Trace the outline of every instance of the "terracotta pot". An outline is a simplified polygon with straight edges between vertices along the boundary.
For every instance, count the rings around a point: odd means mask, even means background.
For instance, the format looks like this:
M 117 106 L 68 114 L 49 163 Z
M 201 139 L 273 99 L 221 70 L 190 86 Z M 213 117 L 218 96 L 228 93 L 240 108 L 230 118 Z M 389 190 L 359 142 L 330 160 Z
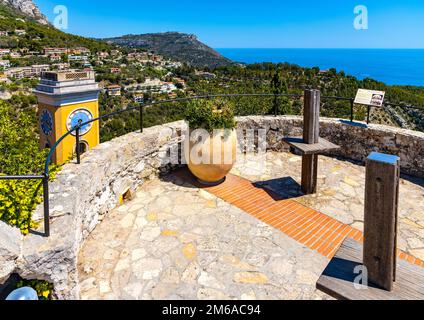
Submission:
M 213 134 L 209 134 L 207 139 L 197 140 L 192 141 L 193 139 L 192 131 L 190 131 L 190 136 L 188 162 L 188 166 L 192 174 L 198 178 L 202 182 L 209 184 L 213 184 L 221 182 L 234 166 L 236 160 L 237 146 L 237 137 L 236 130 L 226 130 L 215 130 Z

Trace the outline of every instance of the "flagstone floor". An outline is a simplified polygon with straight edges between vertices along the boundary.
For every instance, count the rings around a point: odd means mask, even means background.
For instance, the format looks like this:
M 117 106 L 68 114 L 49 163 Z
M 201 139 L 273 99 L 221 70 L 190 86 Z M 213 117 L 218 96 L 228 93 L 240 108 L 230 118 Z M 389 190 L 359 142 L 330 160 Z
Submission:
M 182 180 L 171 176 L 169 181 L 156 180 L 145 184 L 137 193 L 135 199 L 112 212 L 92 233 L 80 253 L 79 272 L 82 299 L 323 299 L 325 295 L 315 290 L 315 283 L 328 262 L 323 256 L 304 247 L 281 232 L 259 221 L 233 206 L 204 191 L 185 184 Z
M 330 299 L 315 289 L 315 283 L 328 262 L 327 256 L 334 252 L 328 248 L 339 243 L 340 236 L 333 235 L 335 227 L 318 242 L 324 250 L 318 250 L 318 245 L 306 245 L 296 241 L 286 234 L 299 236 L 299 232 L 306 224 L 307 219 L 294 213 L 287 223 L 290 227 L 275 228 L 261 221 L 269 221 L 265 214 L 255 218 L 255 212 L 246 203 L 246 212 L 236 206 L 243 207 L 242 201 L 237 200 L 226 202 L 229 193 L 197 188 L 180 174 L 173 174 L 162 179 L 148 182 L 138 190 L 134 199 L 114 210 L 92 233 L 82 248 L 79 259 L 79 274 L 82 299 Z M 288 205 L 292 209 L 293 201 L 306 210 L 301 215 L 317 217 L 315 222 L 320 228 L 330 220 L 341 226 L 345 233 L 358 236 L 357 232 L 344 224 L 361 230 L 363 218 L 364 168 L 355 164 L 321 156 L 320 165 L 319 193 L 314 196 L 302 196 L 298 185 L 300 174 L 300 157 L 287 153 L 277 153 L 269 152 L 261 159 L 241 159 L 232 172 L 244 179 L 230 178 L 227 184 L 251 180 L 261 190 L 271 189 L 282 198 L 276 200 L 278 206 L 282 205 L 281 199 L 290 198 Z M 400 204 L 401 230 L 400 247 L 418 258 L 423 253 L 424 225 L 424 182 L 419 180 L 402 180 Z M 260 203 L 273 200 L 262 195 L 255 202 Z M 281 214 L 281 224 L 288 218 Z M 322 212 L 327 215 L 318 214 L 315 210 Z

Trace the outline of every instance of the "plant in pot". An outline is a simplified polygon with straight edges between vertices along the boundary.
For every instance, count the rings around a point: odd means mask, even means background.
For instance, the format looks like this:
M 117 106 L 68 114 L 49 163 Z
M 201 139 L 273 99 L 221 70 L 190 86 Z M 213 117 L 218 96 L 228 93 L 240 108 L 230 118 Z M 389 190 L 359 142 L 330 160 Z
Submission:
M 185 113 L 185 118 L 189 126 L 189 136 L 186 142 L 185 155 L 189 169 L 194 176 L 202 183 L 212 185 L 222 182 L 231 170 L 236 160 L 237 146 L 236 122 L 234 116 L 234 105 L 228 101 L 219 99 L 212 100 L 195 100 L 190 102 Z

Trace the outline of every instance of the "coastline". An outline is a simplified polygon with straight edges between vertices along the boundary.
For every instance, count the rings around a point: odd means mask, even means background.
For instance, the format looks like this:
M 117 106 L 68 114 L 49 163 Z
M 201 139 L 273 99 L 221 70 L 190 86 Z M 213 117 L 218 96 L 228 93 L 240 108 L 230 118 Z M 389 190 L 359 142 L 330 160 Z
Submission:
M 318 67 L 322 70 L 326 70 L 334 67 L 338 72 L 342 71 L 361 80 L 368 78 L 383 82 L 388 85 L 411 86 L 424 87 L 424 49 L 361 49 L 355 48 L 351 49 L 339 48 L 330 49 L 324 48 L 313 49 L 307 48 L 214 48 L 222 55 L 234 61 L 249 64 L 266 62 L 279 63 L 288 63 L 298 65 L 302 67 Z

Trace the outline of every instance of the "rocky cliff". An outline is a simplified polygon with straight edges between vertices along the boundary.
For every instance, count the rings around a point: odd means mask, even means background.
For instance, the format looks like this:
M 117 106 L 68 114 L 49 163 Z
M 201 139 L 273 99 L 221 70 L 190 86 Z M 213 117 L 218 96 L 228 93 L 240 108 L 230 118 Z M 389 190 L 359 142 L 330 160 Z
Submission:
M 49 23 L 46 17 L 41 12 L 37 6 L 36 6 L 32 0 L 0 0 L 0 4 L 1 3 L 5 4 L 17 10 L 26 16 L 35 20 L 43 24 L 47 24 Z

